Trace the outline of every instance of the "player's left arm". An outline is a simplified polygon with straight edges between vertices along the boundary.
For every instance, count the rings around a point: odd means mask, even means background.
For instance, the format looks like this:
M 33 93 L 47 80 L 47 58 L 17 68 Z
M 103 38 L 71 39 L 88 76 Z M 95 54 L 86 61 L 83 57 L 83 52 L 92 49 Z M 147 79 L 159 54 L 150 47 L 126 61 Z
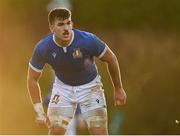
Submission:
M 114 88 L 114 93 L 115 105 L 121 105 L 125 104 L 126 100 L 126 96 L 127 97 L 125 92 L 123 88 L 121 77 L 119 64 L 116 56 L 112 51 L 111 49 L 107 47 L 107 49 L 103 56 L 99 59 L 107 63 L 107 68 L 113 84 Z

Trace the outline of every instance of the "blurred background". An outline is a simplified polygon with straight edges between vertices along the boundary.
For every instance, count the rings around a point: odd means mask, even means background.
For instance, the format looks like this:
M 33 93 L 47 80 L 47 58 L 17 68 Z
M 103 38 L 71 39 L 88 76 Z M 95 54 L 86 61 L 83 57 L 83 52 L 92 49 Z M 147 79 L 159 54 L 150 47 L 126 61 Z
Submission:
M 109 134 L 180 134 L 180 124 L 177 122 L 180 121 L 180 86 L 179 88 L 180 77 L 180 0 L 136 0 L 91 0 L 87 1 L 83 0 L 52 0 L 0 0 L 0 134 L 47 134 L 47 130 L 37 128 L 35 123 L 33 110 L 26 86 L 26 79 L 28 64 L 33 49 L 36 43 L 49 32 L 47 18 L 48 10 L 57 5 L 64 5 L 72 9 L 72 19 L 76 28 L 94 33 L 99 37 L 104 40 L 115 53 L 119 61 L 120 65 L 123 84 L 128 96 L 126 105 L 116 109 L 113 104 L 113 96 L 111 83 L 106 70 L 106 65 L 101 62 L 97 61 L 104 86 L 108 106 Z M 42 95 L 46 96 L 51 84 L 53 77 L 49 66 L 46 66 L 41 80 Z

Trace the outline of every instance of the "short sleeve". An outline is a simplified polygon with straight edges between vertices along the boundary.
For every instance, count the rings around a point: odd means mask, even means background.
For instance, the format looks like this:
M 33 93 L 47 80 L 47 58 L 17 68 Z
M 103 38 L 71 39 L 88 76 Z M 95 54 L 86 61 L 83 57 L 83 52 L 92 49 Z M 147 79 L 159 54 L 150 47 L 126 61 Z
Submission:
M 33 70 L 37 72 L 41 72 L 42 71 L 45 64 L 45 59 L 43 55 L 43 52 L 39 45 L 37 45 L 34 50 L 32 56 L 30 60 L 29 65 Z
M 107 47 L 106 43 L 101 40 L 95 35 L 93 35 L 93 44 L 92 42 L 93 46 L 92 44 L 93 47 L 92 52 L 93 50 L 93 55 L 99 58 L 101 58 L 105 53 L 107 49 Z

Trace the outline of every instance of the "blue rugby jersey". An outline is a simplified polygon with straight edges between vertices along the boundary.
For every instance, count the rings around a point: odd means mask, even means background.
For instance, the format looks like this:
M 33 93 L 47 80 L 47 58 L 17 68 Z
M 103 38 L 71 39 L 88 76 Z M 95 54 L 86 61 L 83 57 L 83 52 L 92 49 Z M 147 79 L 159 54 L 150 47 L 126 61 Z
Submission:
M 56 43 L 54 39 L 54 35 L 51 33 L 48 35 L 37 44 L 33 52 L 33 54 L 30 60 L 29 65 L 32 69 L 38 72 L 41 72 L 43 68 L 46 63 L 50 65 L 53 69 L 55 72 L 55 74 L 58 78 L 60 80 L 66 84 L 74 86 L 80 85 L 88 83 L 94 79 L 97 75 L 98 73 L 94 58 L 95 57 L 99 57 L 99 58 L 103 56 L 107 48 L 106 44 L 93 34 L 88 32 L 81 31 L 77 29 L 73 29 L 73 33 L 72 40 L 69 46 L 67 47 L 61 47 Z

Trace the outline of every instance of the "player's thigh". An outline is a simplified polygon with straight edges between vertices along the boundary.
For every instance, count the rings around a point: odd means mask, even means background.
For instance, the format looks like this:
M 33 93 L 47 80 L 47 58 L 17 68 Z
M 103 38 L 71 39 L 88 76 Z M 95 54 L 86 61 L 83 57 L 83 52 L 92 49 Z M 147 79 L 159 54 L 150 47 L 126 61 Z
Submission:
M 53 86 L 51 98 L 48 107 L 48 117 L 50 121 L 50 126 L 59 126 L 65 129 L 66 129 L 69 123 L 74 115 L 75 110 L 76 106 L 76 105 L 73 104 L 70 97 L 69 98 L 71 91 L 70 89 L 65 89 L 59 85 L 55 83 Z
M 73 100 L 72 95 L 72 91 L 70 87 L 65 89 L 62 87 L 63 85 L 62 86 L 56 83 L 53 84 L 52 92 L 50 100 L 48 107 L 71 107 L 72 103 L 72 98 Z
M 91 89 L 87 93 L 86 97 L 84 97 L 82 102 L 80 104 L 81 111 L 83 115 L 83 116 L 86 121 L 90 134 L 100 134 L 104 135 L 108 134 L 107 131 L 107 115 L 106 102 L 104 94 L 104 91 L 101 86 L 96 86 L 92 88 L 89 88 Z
M 104 91 L 101 86 L 95 86 L 91 88 L 86 89 L 88 90 L 83 90 L 84 95 L 83 93 L 82 96 L 79 98 L 83 98 L 80 101 L 79 105 L 82 113 L 87 112 L 87 111 L 95 109 L 104 107 L 105 109 L 106 105 L 106 101 L 105 98 Z
M 50 128 L 55 127 L 60 127 L 65 129 L 66 130 L 70 122 L 74 115 L 75 111 L 75 107 L 73 106 L 69 107 L 48 107 L 48 111 L 47 115 L 49 119 L 50 123 L 50 127 L 49 125 Z

